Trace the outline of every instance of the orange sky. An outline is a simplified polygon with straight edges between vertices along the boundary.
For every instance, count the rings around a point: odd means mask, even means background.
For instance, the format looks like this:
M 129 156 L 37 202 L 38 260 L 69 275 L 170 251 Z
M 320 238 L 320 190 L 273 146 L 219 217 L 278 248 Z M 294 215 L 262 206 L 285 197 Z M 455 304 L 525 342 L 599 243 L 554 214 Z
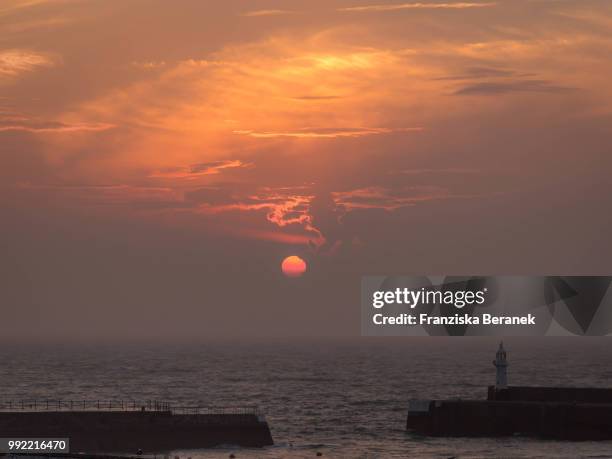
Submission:
M 4 0 L 0 7 L 0 202 L 11 225 L 6 230 L 11 247 L 33 244 L 20 239 L 34 225 L 57 226 L 55 234 L 71 248 L 66 228 L 78 233 L 101 231 L 96 222 L 103 221 L 129 232 L 135 227 L 170 233 L 163 238 L 176 254 L 184 234 L 203 244 L 242 244 L 237 259 L 254 256 L 263 247 L 272 253 L 267 261 L 278 270 L 278 260 L 292 253 L 314 260 L 308 270 L 332 272 L 349 263 L 357 276 L 376 267 L 387 272 L 404 269 L 403 260 L 416 260 L 411 271 L 512 269 L 523 274 L 518 254 L 535 257 L 528 265 L 545 271 L 551 266 L 592 274 L 606 266 L 598 257 L 593 236 L 610 230 L 610 219 L 600 211 L 609 204 L 612 103 L 612 4 L 604 0 L 510 0 L 459 2 L 441 1 L 418 2 L 350 0 L 272 1 Z M 475 251 L 467 250 L 473 230 L 486 245 Z M 37 279 L 22 258 L 14 255 L 26 278 Z M 56 245 L 33 233 L 40 249 Z M 488 258 L 492 248 L 501 250 L 499 258 Z M 226 263 L 210 257 L 211 267 Z M 520 222 L 532 222 L 529 231 Z

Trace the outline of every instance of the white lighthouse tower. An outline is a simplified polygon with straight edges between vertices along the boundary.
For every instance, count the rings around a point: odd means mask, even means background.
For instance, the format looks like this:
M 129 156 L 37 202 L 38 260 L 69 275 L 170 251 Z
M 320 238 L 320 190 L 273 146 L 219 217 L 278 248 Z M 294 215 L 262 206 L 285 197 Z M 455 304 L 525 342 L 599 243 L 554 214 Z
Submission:
M 507 387 L 507 365 L 508 367 L 507 359 L 507 355 L 505 350 L 503 346 L 503 340 L 500 344 L 496 354 L 496 358 L 493 362 L 493 364 L 496 368 L 496 382 L 495 389 L 502 389 Z

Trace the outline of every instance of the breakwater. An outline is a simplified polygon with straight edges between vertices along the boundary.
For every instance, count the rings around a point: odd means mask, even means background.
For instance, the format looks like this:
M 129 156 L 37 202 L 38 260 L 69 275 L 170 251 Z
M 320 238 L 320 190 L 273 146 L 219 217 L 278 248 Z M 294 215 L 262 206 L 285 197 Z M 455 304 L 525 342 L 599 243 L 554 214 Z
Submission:
M 70 438 L 70 452 L 98 453 L 105 452 L 161 452 L 176 449 L 193 449 L 227 445 L 261 447 L 274 444 L 271 433 L 264 415 L 255 408 L 211 409 L 195 407 L 184 407 L 175 409 L 164 403 L 132 404 L 94 403 L 84 404 L 84 409 L 72 401 L 72 410 L 68 402 L 47 403 L 38 401 L 34 410 L 30 403 L 22 411 L 19 404 L 12 404 L 13 410 L 0 411 L 0 431 L 4 437 Z
M 519 401 L 459 400 L 429 401 L 425 410 L 408 412 L 407 429 L 412 430 L 424 435 L 439 436 L 476 436 L 485 437 L 521 435 L 564 440 L 601 440 L 612 439 L 612 404 L 553 402 Z

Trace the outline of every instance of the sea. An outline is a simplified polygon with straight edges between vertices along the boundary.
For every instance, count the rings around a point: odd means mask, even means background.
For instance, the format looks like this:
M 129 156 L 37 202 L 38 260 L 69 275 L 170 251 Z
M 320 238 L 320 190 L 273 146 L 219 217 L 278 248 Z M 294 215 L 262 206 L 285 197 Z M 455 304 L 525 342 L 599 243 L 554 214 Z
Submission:
M 569 442 L 517 437 L 501 438 L 428 438 L 405 432 L 408 401 L 412 399 L 482 399 L 486 397 L 486 387 L 495 381 L 495 369 L 492 364 L 499 341 L 491 338 L 416 337 L 412 338 L 365 338 L 350 340 L 277 340 L 237 343 L 175 344 L 5 344 L 0 347 L 0 399 L 125 400 L 165 400 L 177 406 L 257 406 L 264 410 L 276 445 L 264 448 L 241 448 L 231 445 L 202 450 L 175 451 L 146 457 L 191 459 L 226 458 L 233 454 L 236 459 L 349 458 L 580 458 L 612 458 L 612 442 Z M 611 387 L 612 383 L 612 341 L 608 338 L 545 338 L 508 338 L 503 344 L 508 351 L 510 384 L 521 385 Z

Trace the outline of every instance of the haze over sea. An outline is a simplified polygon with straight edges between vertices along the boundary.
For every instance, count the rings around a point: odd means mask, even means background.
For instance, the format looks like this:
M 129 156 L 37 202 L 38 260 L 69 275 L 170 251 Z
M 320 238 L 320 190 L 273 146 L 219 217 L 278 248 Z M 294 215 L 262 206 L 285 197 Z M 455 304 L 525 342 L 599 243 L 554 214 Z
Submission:
M 68 400 L 149 399 L 167 400 L 176 405 L 194 404 L 224 406 L 259 405 L 265 411 L 276 445 L 261 449 L 243 449 L 230 446 L 208 450 L 171 452 L 170 457 L 223 458 L 232 453 L 238 458 L 310 458 L 320 451 L 325 458 L 474 457 L 612 457 L 612 442 L 562 442 L 520 438 L 474 439 L 423 438 L 404 432 L 407 404 L 410 398 L 486 398 L 486 386 L 494 381 L 495 372 L 492 363 L 498 341 L 487 338 L 412 338 L 402 340 L 366 339 L 350 342 L 329 341 L 286 343 L 170 345 L 79 345 L 29 346 L 3 345 L 0 349 L 0 385 L 3 399 L 64 399 Z M 606 338 L 546 338 L 532 339 L 512 338 L 505 341 L 510 361 L 509 374 L 510 384 L 610 387 L 612 351 Z

